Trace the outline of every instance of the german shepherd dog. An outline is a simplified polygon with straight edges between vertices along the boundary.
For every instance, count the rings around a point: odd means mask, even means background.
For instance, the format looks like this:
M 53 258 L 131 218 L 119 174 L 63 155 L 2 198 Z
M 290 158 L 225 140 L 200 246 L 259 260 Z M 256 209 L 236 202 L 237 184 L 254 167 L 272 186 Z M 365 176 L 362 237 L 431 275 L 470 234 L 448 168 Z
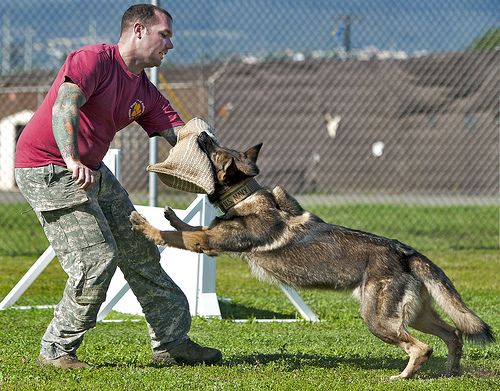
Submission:
M 209 201 L 224 212 L 222 216 L 215 218 L 208 227 L 193 227 L 181 221 L 170 207 L 165 207 L 165 216 L 177 231 L 160 231 L 152 226 L 135 211 L 130 215 L 134 230 L 139 231 L 158 245 L 175 247 L 213 256 L 223 253 L 236 254 L 248 263 L 255 276 L 270 283 L 337 290 L 350 289 L 360 302 L 360 314 L 371 332 L 385 342 L 402 347 L 410 357 L 406 367 L 396 378 L 410 379 L 433 353 L 432 348 L 418 340 L 407 331 L 409 327 L 437 336 L 445 342 L 448 348 L 446 376 L 460 376 L 460 361 L 462 354 L 462 334 L 473 342 L 484 344 L 495 340 L 491 328 L 470 310 L 466 306 L 450 280 L 441 269 L 422 254 L 398 241 L 330 224 L 303 209 L 295 199 L 279 186 L 272 190 L 260 187 L 254 178 L 259 172 L 256 162 L 262 144 L 256 145 L 244 153 L 221 147 L 203 132 L 198 137 L 198 144 L 212 162 L 216 185 L 214 194 L 208 196 Z M 432 298 L 436 301 L 457 327 L 447 324 L 432 307 Z

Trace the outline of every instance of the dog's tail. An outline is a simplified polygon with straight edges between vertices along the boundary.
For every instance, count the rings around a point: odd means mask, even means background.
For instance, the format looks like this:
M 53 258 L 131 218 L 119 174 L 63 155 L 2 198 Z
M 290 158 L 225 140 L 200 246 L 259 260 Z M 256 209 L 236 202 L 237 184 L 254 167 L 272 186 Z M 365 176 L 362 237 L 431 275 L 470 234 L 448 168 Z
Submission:
M 495 339 L 490 326 L 471 311 L 462 300 L 458 292 L 451 281 L 439 267 L 423 255 L 417 253 L 411 256 L 409 265 L 412 272 L 422 281 L 432 297 L 449 317 L 455 325 L 464 335 L 469 340 L 475 343 L 484 344 L 495 341 Z

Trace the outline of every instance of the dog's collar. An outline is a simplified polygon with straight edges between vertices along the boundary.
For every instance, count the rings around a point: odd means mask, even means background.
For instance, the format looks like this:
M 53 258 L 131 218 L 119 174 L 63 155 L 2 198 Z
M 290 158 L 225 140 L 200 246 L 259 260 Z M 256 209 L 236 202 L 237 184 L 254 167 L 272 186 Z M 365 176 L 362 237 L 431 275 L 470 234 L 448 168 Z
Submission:
M 228 210 L 254 193 L 262 188 L 253 177 L 251 179 L 236 187 L 231 189 L 228 193 L 224 194 L 218 202 L 219 207 L 223 213 L 227 213 Z

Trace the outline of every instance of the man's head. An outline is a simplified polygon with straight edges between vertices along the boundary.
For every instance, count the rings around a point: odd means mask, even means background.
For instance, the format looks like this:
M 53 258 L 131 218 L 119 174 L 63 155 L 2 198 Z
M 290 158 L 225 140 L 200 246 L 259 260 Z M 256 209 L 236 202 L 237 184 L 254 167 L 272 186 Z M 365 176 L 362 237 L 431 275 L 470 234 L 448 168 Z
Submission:
M 128 29 L 133 26 L 134 22 L 139 22 L 143 24 L 147 28 L 148 28 L 157 21 L 157 12 L 162 13 L 166 16 L 172 21 L 173 19 L 169 12 L 161 8 L 151 4 L 136 4 L 127 9 L 122 18 L 121 25 L 121 35 Z
M 122 18 L 120 40 L 118 44 L 121 54 L 128 68 L 134 73 L 138 74 L 145 68 L 159 66 L 164 56 L 170 50 L 174 48 L 171 39 L 173 35 L 172 24 L 172 16 L 166 11 L 156 6 L 149 4 L 138 4 L 130 7 L 124 14 Z

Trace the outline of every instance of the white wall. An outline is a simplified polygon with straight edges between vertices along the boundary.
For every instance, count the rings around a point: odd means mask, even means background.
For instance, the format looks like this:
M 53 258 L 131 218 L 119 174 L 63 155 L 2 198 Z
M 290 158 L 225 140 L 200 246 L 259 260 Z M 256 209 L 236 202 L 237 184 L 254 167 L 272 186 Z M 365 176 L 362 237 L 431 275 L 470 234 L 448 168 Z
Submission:
M 16 188 L 14 172 L 15 153 L 16 143 L 16 127 L 26 125 L 35 112 L 28 110 L 24 110 L 4 118 L 0 120 L 0 190 L 13 190 Z

